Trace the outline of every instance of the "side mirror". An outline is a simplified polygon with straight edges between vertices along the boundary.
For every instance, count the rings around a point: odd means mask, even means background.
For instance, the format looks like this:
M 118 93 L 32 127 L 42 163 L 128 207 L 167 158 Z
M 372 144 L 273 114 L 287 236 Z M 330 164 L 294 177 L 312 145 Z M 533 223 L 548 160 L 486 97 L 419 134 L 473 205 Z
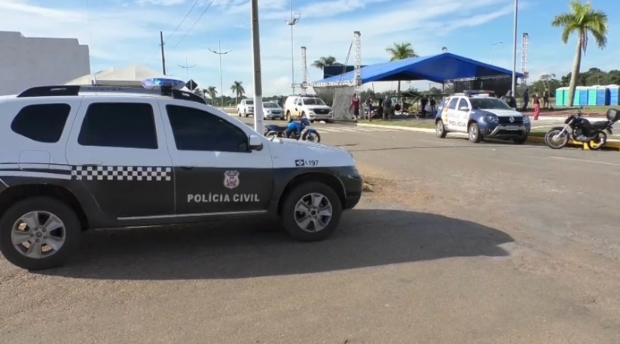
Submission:
M 250 135 L 249 138 L 249 147 L 250 151 L 261 151 L 263 148 L 263 144 L 261 139 L 256 135 Z
M 465 106 L 466 107 L 461 107 L 460 106 L 459 111 L 469 111 L 469 108 Z

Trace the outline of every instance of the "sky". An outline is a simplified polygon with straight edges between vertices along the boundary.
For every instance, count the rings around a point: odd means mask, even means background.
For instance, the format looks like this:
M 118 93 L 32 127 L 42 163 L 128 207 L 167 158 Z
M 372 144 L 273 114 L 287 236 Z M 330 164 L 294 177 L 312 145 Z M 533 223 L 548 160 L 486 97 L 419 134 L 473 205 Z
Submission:
M 158 71 L 162 71 L 158 32 L 164 31 L 167 74 L 186 81 L 188 75 L 202 87 L 214 86 L 220 90 L 219 56 L 211 52 L 220 50 L 230 52 L 222 56 L 222 74 L 224 94 L 232 95 L 230 88 L 234 81 L 241 81 L 248 95 L 253 95 L 253 76 L 250 1 L 243 0 L 0 0 L 0 31 L 18 31 L 27 37 L 52 37 L 75 38 L 90 48 L 92 72 L 137 63 Z M 360 31 L 362 64 L 380 63 L 390 59 L 385 49 L 395 43 L 410 42 L 419 56 L 437 54 L 444 47 L 454 53 L 512 70 L 514 0 L 292 0 L 293 11 L 301 14 L 299 22 L 294 26 L 293 58 L 296 84 L 301 81 L 301 46 L 307 46 L 307 63 L 310 82 L 322 79 L 322 71 L 311 66 L 313 61 L 323 56 L 334 56 L 340 62 L 345 62 L 355 31 Z M 571 70 L 576 43 L 573 36 L 565 46 L 560 39 L 561 30 L 550 25 L 554 15 L 568 11 L 568 0 L 520 0 L 519 5 L 517 70 L 521 70 L 521 36 L 525 32 L 529 33 L 528 66 L 531 81 L 548 72 L 563 76 Z M 291 94 L 291 31 L 286 22 L 290 17 L 291 0 L 259 0 L 259 14 L 263 95 Z M 620 12 L 620 1 L 591 0 L 595 9 L 602 10 L 610 15 L 609 38 L 606 49 L 599 50 L 592 41 L 582 62 L 582 71 L 594 66 L 604 70 L 620 69 L 620 40 L 614 38 L 620 31 L 620 24 L 611 14 Z M 363 85 L 377 91 L 396 90 L 395 81 Z M 422 90 L 437 85 L 422 81 L 403 83 L 403 89 L 412 86 Z M 347 64 L 353 64 L 355 55 L 352 51 Z

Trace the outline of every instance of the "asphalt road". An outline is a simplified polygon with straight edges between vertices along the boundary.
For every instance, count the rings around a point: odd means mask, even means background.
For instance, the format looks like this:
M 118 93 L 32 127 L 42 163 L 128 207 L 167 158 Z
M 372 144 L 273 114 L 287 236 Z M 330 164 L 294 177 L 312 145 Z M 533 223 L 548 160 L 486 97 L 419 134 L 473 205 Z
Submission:
M 618 228 L 620 154 L 612 152 L 591 152 L 569 149 L 554 151 L 544 147 L 491 143 L 473 144 L 461 138 L 436 139 L 433 135 L 399 130 L 363 128 L 352 125 L 316 124 L 324 143 L 340 146 L 352 151 L 362 172 L 376 189 L 364 196 L 358 208 L 345 214 L 338 234 L 325 242 L 310 244 L 295 243 L 268 222 L 246 221 L 180 228 L 105 231 L 90 233 L 77 259 L 64 267 L 40 273 L 22 272 L 0 259 L 0 342 L 13 343 L 227 343 L 620 343 L 620 236 Z

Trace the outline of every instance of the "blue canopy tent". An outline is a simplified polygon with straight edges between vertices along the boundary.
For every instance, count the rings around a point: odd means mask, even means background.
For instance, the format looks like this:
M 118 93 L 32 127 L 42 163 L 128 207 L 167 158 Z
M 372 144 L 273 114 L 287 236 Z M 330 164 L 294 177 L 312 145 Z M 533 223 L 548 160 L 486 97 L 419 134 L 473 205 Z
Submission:
M 419 57 L 376 64 L 366 66 L 360 69 L 362 84 L 371 82 L 390 81 L 405 81 L 426 80 L 439 83 L 443 83 L 461 79 L 493 77 L 512 75 L 512 71 L 457 55 L 448 52 L 424 57 Z M 330 77 L 310 84 L 313 87 L 321 87 L 354 84 L 354 70 L 346 73 Z M 516 73 L 516 77 L 523 78 L 523 73 Z

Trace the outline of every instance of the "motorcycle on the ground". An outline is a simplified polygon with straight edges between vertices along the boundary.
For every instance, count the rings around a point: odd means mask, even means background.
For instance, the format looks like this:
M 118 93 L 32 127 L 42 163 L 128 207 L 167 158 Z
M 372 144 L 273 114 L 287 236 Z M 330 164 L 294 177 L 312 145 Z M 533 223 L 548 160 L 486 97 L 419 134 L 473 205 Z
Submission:
M 607 141 L 607 133 L 613 135 L 613 124 L 620 120 L 620 110 L 613 109 L 609 109 L 606 114 L 607 120 L 594 122 L 592 123 L 587 119 L 582 116 L 581 107 L 576 113 L 569 116 L 565 121 L 565 126 L 561 127 L 553 127 L 545 135 L 544 141 L 547 146 L 553 149 L 559 149 L 563 148 L 568 144 L 569 140 L 586 143 L 591 150 L 598 150 L 604 147 Z
M 321 138 L 318 132 L 314 128 L 309 128 L 311 124 L 307 118 L 304 117 L 297 121 L 290 120 L 288 126 L 282 126 L 274 125 L 270 124 L 265 126 L 265 130 L 264 135 L 268 138 L 286 138 L 298 140 L 302 140 L 312 142 L 320 143 Z M 287 128 L 292 124 L 295 128 L 295 130 L 290 130 L 287 136 Z

